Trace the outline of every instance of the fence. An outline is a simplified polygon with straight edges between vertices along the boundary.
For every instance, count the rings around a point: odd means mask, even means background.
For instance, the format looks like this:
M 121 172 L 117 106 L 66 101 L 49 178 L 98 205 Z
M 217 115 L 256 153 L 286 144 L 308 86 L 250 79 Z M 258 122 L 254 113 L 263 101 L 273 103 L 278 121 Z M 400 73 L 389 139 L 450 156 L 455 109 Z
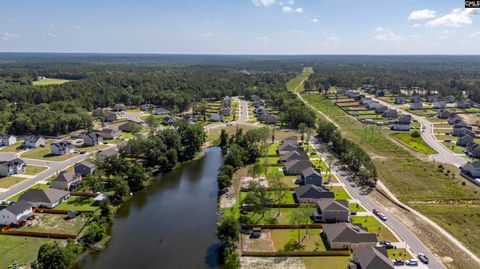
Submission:
M 56 209 L 38 208 L 34 208 L 33 211 L 35 213 L 39 213 L 56 214 L 68 214 L 68 212 L 73 211 L 83 213 L 93 213 L 93 211 L 91 210 L 64 210 Z
M 12 235 L 24 236 L 33 237 L 49 238 L 62 239 L 76 239 L 78 235 L 72 234 L 66 234 L 54 233 L 38 232 L 22 231 L 14 230 L 10 230 L 10 229 L 9 225 L 1 229 L 1 234 Z
M 280 190 L 287 191 L 294 191 L 295 189 L 295 187 L 289 187 L 287 188 L 283 188 Z M 246 187 L 242 187 L 241 190 L 241 192 L 249 192 L 250 190 L 250 188 Z M 266 191 L 272 191 L 276 190 L 275 188 L 271 188 L 267 187 L 266 189 L 265 187 Z
M 336 251 L 288 251 L 268 252 L 264 252 L 246 251 L 242 251 L 242 256 L 261 257 L 288 257 L 311 256 L 350 256 L 351 252 L 352 251 L 346 250 L 340 250 Z
M 241 228 L 244 229 L 260 228 L 265 229 L 298 229 L 296 228 L 305 229 L 322 229 L 324 225 L 320 224 L 307 224 L 299 225 L 279 224 L 241 224 Z
M 70 192 L 70 195 L 73 196 L 77 196 L 90 197 L 94 197 L 98 196 L 98 194 L 89 192 Z

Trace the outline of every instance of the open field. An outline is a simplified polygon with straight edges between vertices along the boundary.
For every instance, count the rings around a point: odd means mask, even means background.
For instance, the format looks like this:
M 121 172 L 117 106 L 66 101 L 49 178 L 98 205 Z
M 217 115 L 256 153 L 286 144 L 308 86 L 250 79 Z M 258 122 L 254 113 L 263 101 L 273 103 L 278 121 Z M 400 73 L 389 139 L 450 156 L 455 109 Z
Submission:
M 50 154 L 50 148 L 51 147 L 47 146 L 45 147 L 41 147 L 33 149 L 30 150 L 22 154 L 21 157 L 24 158 L 38 159 L 52 161 L 62 161 L 67 160 L 75 156 L 75 154 L 68 154 L 64 155 L 56 156 Z
M 32 81 L 32 85 L 37 86 L 54 85 L 63 84 L 68 82 L 71 80 L 59 79 L 52 78 L 48 78 L 43 80 L 37 81 Z
M 41 166 L 36 166 L 28 165 L 25 170 L 23 174 L 28 175 L 35 175 L 47 169 L 47 167 Z
M 393 133 L 392 136 L 393 137 L 406 145 L 411 148 L 417 151 L 428 155 L 434 154 L 438 153 L 433 149 L 424 141 L 422 137 L 419 137 L 415 138 L 411 136 L 411 133 Z
M 347 268 L 349 260 L 350 260 L 350 256 L 321 256 L 317 257 L 303 257 L 301 258 L 305 265 L 306 269 L 343 269 Z
M 305 67 L 302 73 L 302 74 L 294 78 L 287 82 L 286 86 L 289 91 L 293 91 L 301 82 L 303 80 L 308 78 L 313 72 L 313 68 L 309 67 Z M 304 90 L 303 83 L 295 90 L 298 92 L 303 92 Z
M 16 261 L 18 265 L 25 264 L 29 264 L 37 258 L 38 251 L 41 245 L 55 241 L 60 242 L 62 241 L 58 240 L 43 238 L 27 237 L 6 235 L 0 234 L 0 268 L 7 268 L 13 264 Z
M 0 188 L 8 188 L 25 180 L 27 179 L 25 178 L 17 177 L 13 176 L 10 176 L 6 177 L 1 177 L 0 180 Z

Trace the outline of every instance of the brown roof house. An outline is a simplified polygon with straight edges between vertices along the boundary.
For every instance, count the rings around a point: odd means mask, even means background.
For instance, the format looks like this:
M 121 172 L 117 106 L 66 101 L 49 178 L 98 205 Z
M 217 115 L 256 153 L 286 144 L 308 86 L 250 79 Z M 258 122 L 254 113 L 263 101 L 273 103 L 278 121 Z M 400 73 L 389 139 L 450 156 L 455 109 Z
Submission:
M 349 206 L 347 200 L 336 200 L 333 198 L 327 198 L 325 199 L 321 199 L 317 201 L 317 208 L 315 208 L 312 215 L 315 222 L 349 222 Z
M 67 191 L 49 188 L 50 189 L 29 189 L 23 194 L 19 197 L 18 202 L 22 201 L 27 202 L 33 206 L 31 207 L 36 207 L 53 208 L 59 205 L 63 201 L 69 198 L 70 194 Z
M 62 171 L 55 179 L 51 181 L 51 187 L 55 189 L 69 191 L 73 191 L 79 188 L 82 184 L 81 176 L 74 174 L 76 173 Z
M 376 234 L 370 233 L 360 225 L 356 225 L 349 223 L 336 223 L 332 224 L 324 224 L 323 227 L 322 237 L 324 238 L 328 249 L 352 249 L 353 247 L 364 246 L 376 246 L 378 241 Z
M 352 255 L 352 259 L 349 265 L 348 269 L 393 269 L 394 267 L 391 260 L 388 257 L 387 251 L 385 247 L 361 246 L 363 247 L 357 247 L 353 248 Z
M 333 199 L 334 197 L 334 193 L 327 190 L 322 187 L 314 185 L 309 184 L 307 185 L 300 186 L 294 189 L 294 196 L 295 200 L 299 203 L 316 203 L 318 200 L 323 199 L 328 199 L 326 198 Z

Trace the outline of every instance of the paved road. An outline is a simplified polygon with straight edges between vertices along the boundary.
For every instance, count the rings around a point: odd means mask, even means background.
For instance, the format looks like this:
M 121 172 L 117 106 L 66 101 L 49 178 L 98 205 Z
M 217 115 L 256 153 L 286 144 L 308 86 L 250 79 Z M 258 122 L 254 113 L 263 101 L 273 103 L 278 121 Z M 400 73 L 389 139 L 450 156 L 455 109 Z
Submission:
M 240 110 L 240 115 L 239 115 L 237 123 L 242 124 L 246 124 L 248 120 L 248 105 L 247 101 L 238 99 L 239 103 L 240 101 L 240 106 L 239 112 Z
M 409 112 L 403 110 L 394 105 L 379 99 L 372 96 L 368 96 L 374 100 L 386 106 L 391 109 L 394 109 L 398 111 L 411 116 L 416 120 L 421 123 L 423 129 L 422 134 L 423 139 L 434 149 L 439 153 L 431 156 L 432 159 L 438 162 L 446 163 L 454 165 L 458 167 L 463 165 L 469 161 L 466 157 L 457 155 L 444 146 L 441 142 L 437 141 L 433 133 L 433 124 L 424 118 Z
M 408 248 L 414 253 L 425 253 L 429 257 L 430 261 L 429 268 L 435 269 L 446 268 L 440 261 L 438 257 L 434 256 L 422 242 L 404 225 L 400 222 L 395 219 L 394 216 L 388 214 L 384 212 L 381 212 L 386 215 L 388 219 L 386 223 L 406 242 Z M 382 208 L 374 202 L 370 200 L 368 196 L 362 194 L 360 189 L 356 187 L 352 187 L 350 182 L 348 181 L 347 176 L 343 176 L 338 166 L 332 163 L 331 169 L 336 178 L 340 179 L 340 182 L 344 183 L 346 188 L 353 198 L 359 201 L 366 208 L 371 211 L 376 208 L 377 209 Z M 318 153 L 320 155 L 326 159 L 326 153 L 320 153 L 320 143 L 317 141 L 313 141 L 312 145 Z
M 124 112 L 123 117 L 124 117 L 131 121 L 140 123 L 144 123 L 145 122 L 141 119 L 140 118 L 141 115 L 143 115 L 143 112 Z

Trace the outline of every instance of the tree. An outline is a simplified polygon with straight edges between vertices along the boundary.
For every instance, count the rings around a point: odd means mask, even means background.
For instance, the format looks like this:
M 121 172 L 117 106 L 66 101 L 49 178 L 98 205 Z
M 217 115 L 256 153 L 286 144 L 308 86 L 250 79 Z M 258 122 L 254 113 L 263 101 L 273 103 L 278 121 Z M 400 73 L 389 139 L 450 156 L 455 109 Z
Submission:
M 311 216 L 313 209 L 309 204 L 301 204 L 297 209 L 297 211 L 301 212 L 299 214 L 300 219 L 301 217 L 302 224 L 306 225 L 305 226 L 305 238 L 308 234 L 308 224 L 312 223 L 311 222 Z
M 236 119 L 237 113 L 238 115 L 239 102 L 234 101 L 233 103 L 232 101 L 232 107 L 233 117 L 233 121 L 237 120 Z
M 249 174 L 254 178 L 256 178 L 260 175 L 264 174 L 266 171 L 266 170 L 265 166 L 261 163 L 258 163 L 258 162 L 254 164 L 249 166 L 248 169 Z
M 219 239 L 229 244 L 233 244 L 235 242 L 239 240 L 240 229 L 239 225 L 237 221 L 234 217 L 230 216 L 228 216 L 221 222 L 217 229 L 217 235 Z
M 225 129 L 222 129 L 221 132 L 220 137 L 220 141 L 219 145 L 222 149 L 226 149 L 228 146 L 229 140 L 229 136 Z
M 104 186 L 104 181 L 102 177 L 103 174 L 101 170 L 98 170 L 94 175 L 90 175 L 86 177 L 83 181 L 84 185 L 88 188 L 93 192 L 100 192 L 103 190 Z
M 147 181 L 151 176 L 150 171 L 147 169 L 143 167 L 138 163 L 136 162 L 132 162 L 127 171 L 125 175 L 125 178 L 128 183 L 128 185 L 132 191 L 137 191 L 143 188 L 143 182 Z
M 288 189 L 288 185 L 283 181 L 283 175 L 278 172 L 274 172 L 267 175 L 267 179 L 269 183 L 269 187 L 271 188 L 271 192 L 272 200 L 274 204 L 283 204 L 287 196 L 287 192 L 284 190 Z M 280 207 L 276 216 L 277 218 L 280 214 L 281 210 Z
M 257 222 L 261 220 L 264 216 L 266 209 L 266 204 L 268 200 L 268 196 L 266 188 L 262 185 L 257 182 L 253 181 L 251 181 L 248 187 L 249 191 L 246 196 L 243 202 L 243 203 L 249 205 L 247 206 L 251 207 L 254 214 L 261 214 L 261 217 Z
M 206 100 L 202 99 L 200 102 L 199 104 L 198 102 L 197 108 L 198 112 L 203 116 L 203 120 L 206 121 L 206 113 L 208 109 L 208 104 Z
M 304 123 L 303 122 L 298 125 L 298 129 L 300 130 L 301 134 L 302 145 L 303 144 L 304 144 L 305 133 L 307 132 L 308 126 Z
M 36 263 L 37 268 L 42 269 L 68 269 L 73 261 L 74 257 L 73 257 L 72 253 L 65 248 L 60 246 L 57 242 L 53 242 L 55 243 L 50 243 L 41 245 L 40 249 L 39 249 L 37 258 Z
M 300 236 L 300 226 L 303 222 L 303 214 L 301 210 L 295 210 L 291 213 L 289 221 L 290 223 L 290 224 L 295 226 L 297 230 L 298 234 L 297 239 L 297 241 L 298 245 L 301 241 Z
M 130 193 L 130 188 L 127 182 L 126 181 L 119 178 L 116 178 L 112 180 L 112 184 L 113 188 L 112 188 L 114 192 L 111 198 L 113 204 L 119 204 L 123 201 L 124 197 L 128 196 Z
M 92 221 L 88 227 L 87 231 L 85 233 L 84 238 L 85 242 L 92 244 L 98 242 L 103 239 L 105 231 L 103 225 L 97 221 Z

